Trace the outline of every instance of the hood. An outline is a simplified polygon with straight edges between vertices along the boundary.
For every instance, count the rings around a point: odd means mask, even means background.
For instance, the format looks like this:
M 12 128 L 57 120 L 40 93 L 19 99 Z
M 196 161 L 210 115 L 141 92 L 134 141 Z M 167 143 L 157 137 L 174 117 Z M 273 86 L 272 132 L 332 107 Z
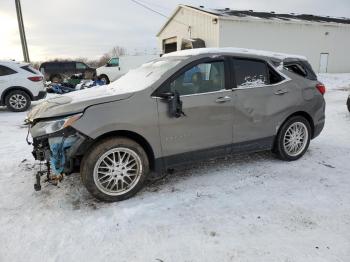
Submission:
M 49 118 L 58 117 L 82 112 L 88 107 L 97 104 L 121 100 L 126 99 L 132 96 L 134 94 L 131 92 L 126 93 L 124 92 L 120 93 L 116 92 L 107 85 L 103 86 L 100 86 L 73 92 L 67 94 L 61 95 L 56 95 L 52 97 L 47 99 L 33 108 L 27 115 L 28 120 L 32 122 L 36 119 Z

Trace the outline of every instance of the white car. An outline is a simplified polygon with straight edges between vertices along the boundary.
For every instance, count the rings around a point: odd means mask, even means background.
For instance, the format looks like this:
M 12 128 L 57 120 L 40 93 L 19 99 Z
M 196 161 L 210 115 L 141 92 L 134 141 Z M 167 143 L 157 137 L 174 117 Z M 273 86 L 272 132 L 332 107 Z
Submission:
M 116 57 L 112 57 L 107 63 L 107 64 L 103 66 L 96 69 L 97 76 L 107 84 L 116 80 L 126 73 L 130 70 L 135 69 L 145 63 L 160 57 L 157 55 L 128 55 L 126 56 Z
M 30 106 L 32 101 L 38 100 L 46 97 L 46 90 L 44 84 L 43 75 L 37 70 L 32 67 L 27 63 L 22 63 L 11 61 L 0 61 L 0 106 L 4 106 L 6 105 L 8 109 L 15 112 L 19 112 L 26 111 Z

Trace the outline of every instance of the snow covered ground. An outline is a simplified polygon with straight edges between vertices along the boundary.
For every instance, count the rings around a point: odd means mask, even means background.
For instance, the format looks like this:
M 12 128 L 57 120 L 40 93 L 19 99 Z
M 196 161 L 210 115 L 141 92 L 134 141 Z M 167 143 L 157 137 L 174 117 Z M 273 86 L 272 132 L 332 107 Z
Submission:
M 44 186 L 42 192 L 34 192 L 33 161 L 31 147 L 25 143 L 26 129 L 21 126 L 25 113 L 8 113 L 4 107 L 0 109 L 0 261 L 164 261 L 262 261 L 295 262 L 350 261 L 350 114 L 346 108 L 345 103 L 350 87 L 350 74 L 337 75 L 321 75 L 320 79 L 327 85 L 328 91 L 325 97 L 327 102 L 327 115 L 325 129 L 319 137 L 311 142 L 310 149 L 301 160 L 290 163 L 279 161 L 268 152 L 228 158 L 189 168 L 185 171 L 176 173 L 148 186 L 132 199 L 117 203 L 102 203 L 93 199 L 83 187 L 78 175 L 66 177 L 60 187 Z

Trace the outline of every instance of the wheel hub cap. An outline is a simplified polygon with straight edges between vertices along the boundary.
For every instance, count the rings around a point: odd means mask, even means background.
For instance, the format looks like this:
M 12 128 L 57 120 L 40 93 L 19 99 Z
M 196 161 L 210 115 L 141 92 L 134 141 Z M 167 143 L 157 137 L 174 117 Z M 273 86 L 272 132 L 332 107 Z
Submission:
M 16 109 L 22 109 L 26 106 L 27 102 L 26 98 L 24 96 L 19 94 L 15 94 L 10 97 L 9 102 L 12 107 Z

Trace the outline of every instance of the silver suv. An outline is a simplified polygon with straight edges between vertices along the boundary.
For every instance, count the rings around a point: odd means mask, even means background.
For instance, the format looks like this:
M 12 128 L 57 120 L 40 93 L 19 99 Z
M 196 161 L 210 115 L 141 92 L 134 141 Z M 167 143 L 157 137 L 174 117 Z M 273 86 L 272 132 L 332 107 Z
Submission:
M 34 108 L 27 116 L 33 141 L 35 159 L 46 162 L 52 179 L 71 173 L 79 166 L 82 180 L 89 192 L 97 198 L 106 201 L 117 201 L 129 198 L 141 189 L 151 171 L 158 174 L 187 163 L 229 154 L 271 150 L 282 160 L 291 161 L 299 159 L 307 151 L 311 139 L 319 135 L 325 123 L 325 102 L 323 96 L 325 88 L 318 80 L 305 57 L 253 50 L 228 48 L 226 49 L 206 49 L 188 50 L 171 53 L 131 71 L 111 85 L 80 91 L 49 99 Z M 36 189 L 40 188 L 40 173 L 37 177 Z

